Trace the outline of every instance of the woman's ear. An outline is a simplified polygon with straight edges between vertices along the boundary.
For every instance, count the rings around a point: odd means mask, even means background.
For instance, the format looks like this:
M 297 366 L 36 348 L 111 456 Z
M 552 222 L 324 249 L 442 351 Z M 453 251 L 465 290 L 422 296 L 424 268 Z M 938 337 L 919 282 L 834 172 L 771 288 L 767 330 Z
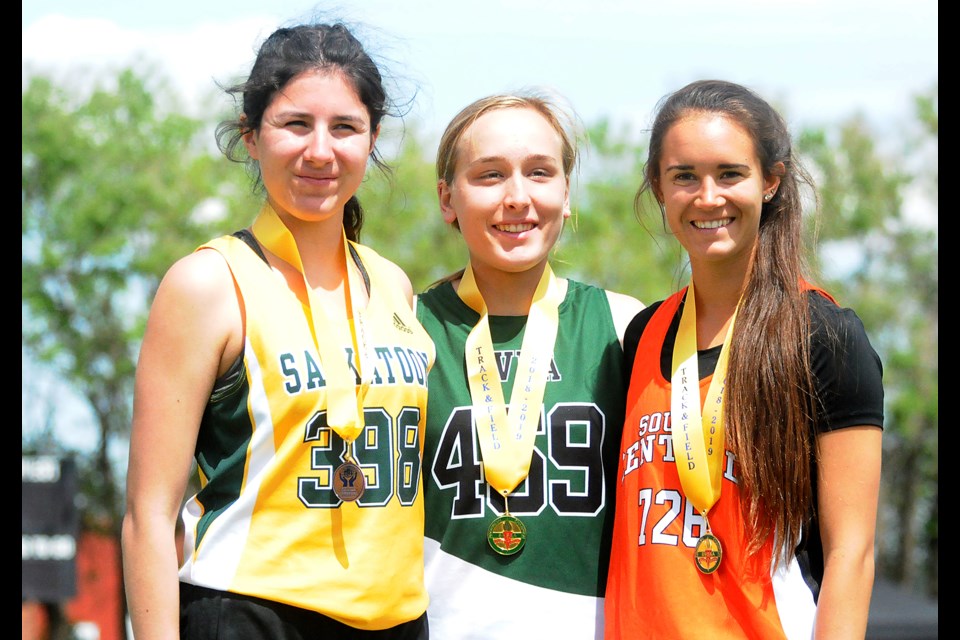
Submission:
M 769 174 L 764 177 L 764 192 L 772 195 L 775 194 L 779 187 L 781 178 L 785 173 L 785 164 L 782 162 L 778 162 L 773 165 Z
M 375 130 L 371 133 L 370 147 L 368 155 L 372 154 L 375 148 L 375 145 L 381 131 L 381 126 L 378 124 Z
M 249 156 L 254 160 L 259 160 L 258 153 L 256 131 L 247 128 L 247 119 L 246 115 L 240 115 L 240 123 L 241 131 L 245 131 L 242 135 L 242 139 Z
M 437 182 L 437 189 L 439 204 L 444 221 L 449 224 L 455 224 L 457 220 L 456 210 L 451 206 L 452 190 L 445 180 L 442 179 Z
M 664 200 L 660 184 L 660 179 L 657 177 L 651 181 L 651 190 L 654 196 L 661 208 L 664 204 Z

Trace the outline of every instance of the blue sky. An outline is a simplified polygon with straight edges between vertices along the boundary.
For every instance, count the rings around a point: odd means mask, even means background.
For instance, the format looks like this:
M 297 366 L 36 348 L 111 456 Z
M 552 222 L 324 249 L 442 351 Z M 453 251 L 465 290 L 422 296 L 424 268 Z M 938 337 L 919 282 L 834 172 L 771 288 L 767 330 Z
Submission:
M 160 4 L 112 0 L 82 3 L 75 0 L 35 0 L 22 4 L 24 76 L 37 70 L 61 74 L 65 82 L 77 82 L 134 60 L 134 56 L 151 61 L 172 79 L 190 106 L 216 91 L 215 81 L 230 82 L 249 68 L 257 42 L 279 25 L 317 15 L 360 22 L 366 27 L 364 41 L 389 60 L 388 69 L 404 81 L 405 96 L 418 88 L 411 117 L 438 132 L 459 108 L 483 94 L 542 84 L 562 92 L 588 124 L 603 116 L 645 127 L 655 103 L 664 94 L 696 78 L 718 77 L 747 84 L 782 107 L 789 120 L 797 125 L 831 123 L 859 111 L 881 128 L 909 118 L 912 96 L 930 87 L 938 79 L 938 3 L 934 0 L 694 0 L 672 3 L 638 0 L 492 0 L 482 5 L 452 0 L 357 0 L 342 3 L 277 0 L 267 3 L 248 0 L 168 0 Z

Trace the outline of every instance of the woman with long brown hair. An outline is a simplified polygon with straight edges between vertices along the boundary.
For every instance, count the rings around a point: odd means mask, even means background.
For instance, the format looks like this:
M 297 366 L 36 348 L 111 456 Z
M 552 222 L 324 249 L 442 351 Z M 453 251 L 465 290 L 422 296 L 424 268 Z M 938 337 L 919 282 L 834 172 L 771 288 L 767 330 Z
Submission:
M 640 313 L 627 330 L 625 348 L 631 375 L 621 449 L 614 539 L 606 602 L 606 638 L 863 638 L 874 574 L 874 536 L 879 490 L 883 410 L 882 367 L 858 317 L 810 282 L 803 263 L 801 185 L 811 182 L 794 155 L 785 121 L 766 101 L 745 87 L 724 81 L 698 81 L 664 98 L 655 118 L 638 206 L 648 191 L 657 199 L 667 227 L 689 254 L 690 285 Z

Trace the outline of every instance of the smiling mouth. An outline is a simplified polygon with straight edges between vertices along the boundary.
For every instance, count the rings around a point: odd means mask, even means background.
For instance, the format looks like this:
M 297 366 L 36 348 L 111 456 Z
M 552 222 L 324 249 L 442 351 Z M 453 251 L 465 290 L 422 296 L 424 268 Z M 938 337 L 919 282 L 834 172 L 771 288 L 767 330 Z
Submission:
M 499 231 L 511 233 L 519 233 L 533 229 L 536 225 L 528 223 L 522 224 L 503 224 L 493 225 Z
M 733 218 L 728 217 L 715 220 L 701 221 L 693 221 L 692 225 L 699 229 L 715 229 L 725 227 L 733 222 Z

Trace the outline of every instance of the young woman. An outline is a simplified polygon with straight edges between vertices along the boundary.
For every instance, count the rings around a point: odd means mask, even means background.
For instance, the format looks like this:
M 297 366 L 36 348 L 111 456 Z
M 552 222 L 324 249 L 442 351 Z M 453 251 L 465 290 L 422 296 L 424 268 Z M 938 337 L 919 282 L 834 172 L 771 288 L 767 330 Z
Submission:
M 534 95 L 495 95 L 471 103 L 452 120 L 442 137 L 437 158 L 438 196 L 444 220 L 461 231 L 469 257 L 466 269 L 417 297 L 417 316 L 436 343 L 438 361 L 431 372 L 424 473 L 426 512 L 426 577 L 431 600 L 428 615 L 432 634 L 439 638 L 599 638 L 602 634 L 603 597 L 611 526 L 616 444 L 623 415 L 625 385 L 621 339 L 626 324 L 642 307 L 638 300 L 554 275 L 548 260 L 570 212 L 570 177 L 578 156 L 571 119 L 550 98 Z
M 218 140 L 231 160 L 243 144 L 267 197 L 251 228 L 213 240 L 177 262 L 164 277 L 153 304 L 138 364 L 123 541 L 125 578 L 130 612 L 137 640 L 165 637 L 294 639 L 309 638 L 425 638 L 427 594 L 423 580 L 421 462 L 427 373 L 434 359 L 434 347 L 412 314 L 412 285 L 400 269 L 357 242 L 363 213 L 355 194 L 370 159 L 388 103 L 377 66 L 345 26 L 333 24 L 278 29 L 264 42 L 247 81 L 228 90 L 243 97 L 242 114 L 218 128 Z M 184 506 L 184 563 L 179 567 L 173 533 L 194 455 L 203 487 Z
M 620 455 L 615 531 L 606 599 L 606 638 L 864 638 L 873 579 L 874 532 L 879 490 L 883 404 L 880 363 L 857 316 L 807 281 L 802 267 L 800 183 L 809 181 L 793 154 L 786 124 L 770 105 L 745 87 L 722 81 L 700 81 L 664 98 L 653 125 L 644 179 L 636 202 L 649 190 L 658 201 L 667 226 L 688 253 L 692 276 L 688 287 L 642 311 L 628 328 L 625 344 L 631 375 Z

